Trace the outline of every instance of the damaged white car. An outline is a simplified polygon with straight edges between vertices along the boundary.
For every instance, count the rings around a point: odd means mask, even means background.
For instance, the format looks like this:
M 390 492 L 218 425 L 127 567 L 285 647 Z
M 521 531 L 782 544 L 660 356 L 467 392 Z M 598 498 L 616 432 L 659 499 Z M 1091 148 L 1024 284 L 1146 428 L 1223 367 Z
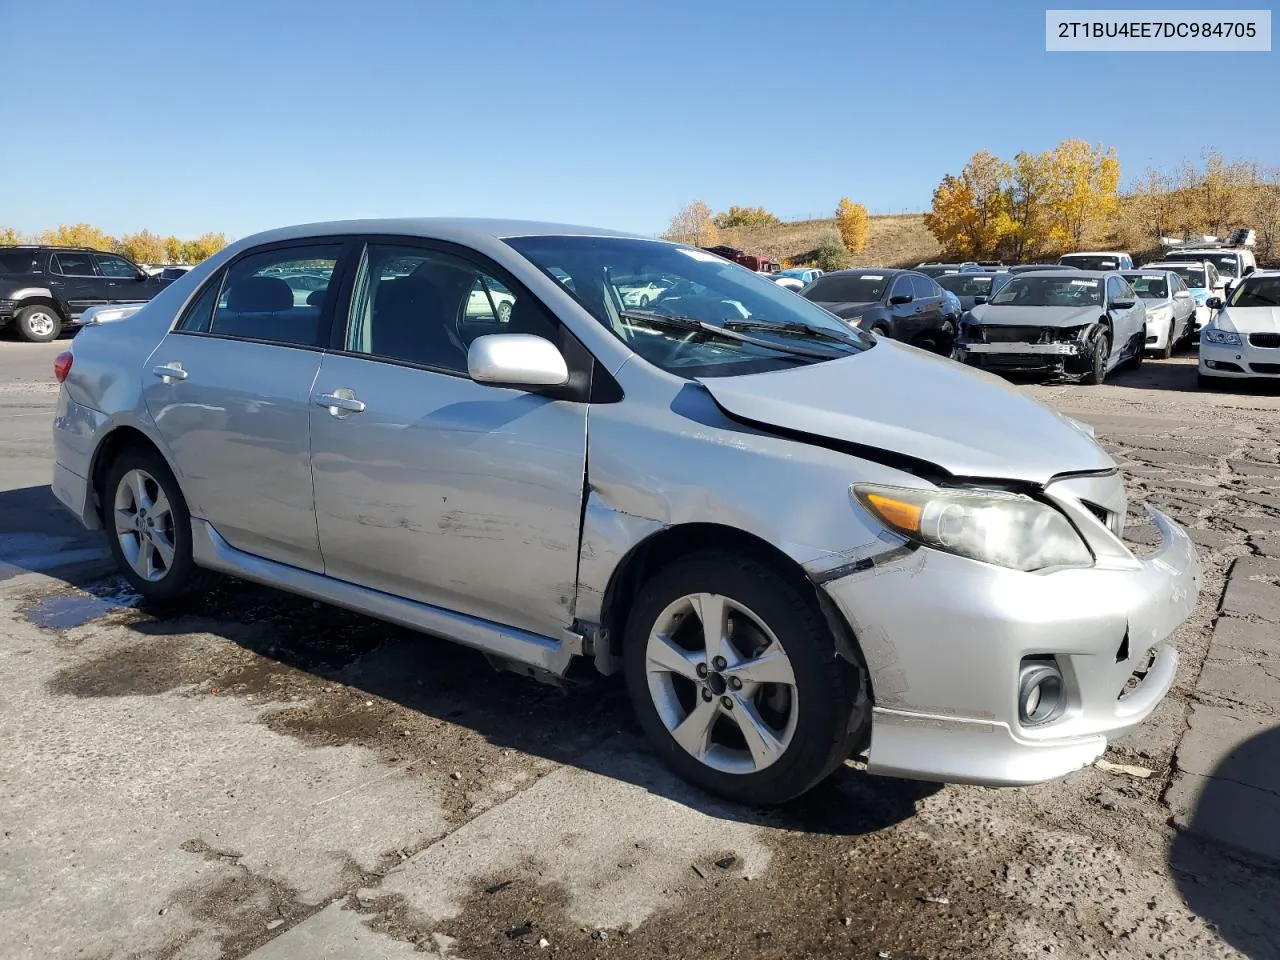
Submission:
M 1168 637 L 1193 608 L 1201 580 L 1195 550 L 1181 528 L 1151 509 L 1164 542 L 1151 556 L 1134 556 L 1121 539 L 1127 500 L 1116 465 L 1084 429 L 994 378 L 853 328 L 768 280 L 696 248 L 585 228 L 493 221 L 383 220 L 294 227 L 240 240 L 203 263 L 129 318 L 87 327 L 59 359 L 53 490 L 86 526 L 103 528 L 124 576 L 150 602 L 178 603 L 219 570 L 471 645 L 501 666 L 557 681 L 586 667 L 624 675 L 638 716 L 659 754 L 690 781 L 742 802 L 776 803 L 803 793 L 860 750 L 874 773 L 991 784 L 1040 782 L 1083 766 L 1151 713 L 1172 684 L 1178 655 Z M 684 292 L 631 306 L 617 278 L 666 276 Z M 329 279 L 320 295 L 298 305 L 278 273 L 303 265 Z M 513 296 L 508 317 L 468 309 L 477 283 Z M 1111 317 L 1109 300 L 1081 324 Z
M 1144 304 L 1124 277 L 1119 273 L 1076 270 L 1051 270 L 1014 276 L 989 299 L 978 297 L 974 308 L 963 318 L 952 357 L 967 364 L 999 372 L 1029 373 L 1097 385 L 1117 366 L 1140 367 L 1146 345 L 1146 314 Z

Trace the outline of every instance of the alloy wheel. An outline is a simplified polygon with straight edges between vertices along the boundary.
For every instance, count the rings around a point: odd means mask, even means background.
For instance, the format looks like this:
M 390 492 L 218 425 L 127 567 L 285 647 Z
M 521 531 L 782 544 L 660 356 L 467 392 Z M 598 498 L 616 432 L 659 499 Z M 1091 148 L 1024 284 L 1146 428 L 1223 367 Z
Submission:
M 751 774 L 768 768 L 785 753 L 794 736 L 799 715 L 797 687 L 791 663 L 780 642 L 763 621 L 747 607 L 719 594 L 702 593 L 687 595 L 666 606 L 648 635 L 645 662 L 648 690 L 659 717 L 672 737 L 685 751 L 710 768 L 726 773 Z
M 174 564 L 176 531 L 171 505 L 155 478 L 142 469 L 133 469 L 124 475 L 116 488 L 113 511 L 115 532 L 125 560 L 139 577 L 151 582 L 158 582 L 168 574 Z
M 55 332 L 57 321 L 51 314 L 43 311 L 38 311 L 27 314 L 25 323 L 32 334 L 38 337 L 50 337 Z

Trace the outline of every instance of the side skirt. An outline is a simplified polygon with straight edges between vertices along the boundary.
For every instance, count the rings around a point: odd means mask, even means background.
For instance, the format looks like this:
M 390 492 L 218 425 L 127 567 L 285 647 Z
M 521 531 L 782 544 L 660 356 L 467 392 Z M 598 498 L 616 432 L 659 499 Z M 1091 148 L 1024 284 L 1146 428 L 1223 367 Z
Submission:
M 192 518 L 193 558 L 198 566 L 353 610 L 383 620 L 469 646 L 501 660 L 522 664 L 559 677 L 566 672 L 575 653 L 581 652 L 581 638 L 567 633 L 564 640 L 558 640 L 341 581 L 249 554 L 229 545 L 207 521 Z

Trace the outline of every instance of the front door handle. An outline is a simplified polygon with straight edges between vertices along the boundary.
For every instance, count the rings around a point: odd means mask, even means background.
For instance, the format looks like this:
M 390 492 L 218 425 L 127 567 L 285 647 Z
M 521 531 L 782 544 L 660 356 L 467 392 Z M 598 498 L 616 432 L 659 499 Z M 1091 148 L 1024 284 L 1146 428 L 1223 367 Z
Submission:
M 340 388 L 328 394 L 322 394 L 315 397 L 316 405 L 327 408 L 330 414 L 335 417 L 343 417 L 351 413 L 361 413 L 365 411 L 367 405 L 355 397 L 354 391 L 347 388 Z
M 181 365 L 177 363 L 154 367 L 153 369 L 153 375 L 162 379 L 165 384 L 169 384 L 177 380 L 185 380 L 188 376 L 188 372 L 182 369 Z

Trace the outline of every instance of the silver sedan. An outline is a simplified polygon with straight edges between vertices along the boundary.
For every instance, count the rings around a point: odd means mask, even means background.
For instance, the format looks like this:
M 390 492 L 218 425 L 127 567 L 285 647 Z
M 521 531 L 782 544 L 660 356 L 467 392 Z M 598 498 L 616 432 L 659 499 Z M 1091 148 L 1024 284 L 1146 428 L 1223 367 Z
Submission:
M 1162 359 L 1169 359 L 1177 347 L 1190 341 L 1196 330 L 1196 301 L 1182 277 L 1176 271 L 1143 269 L 1122 274 L 1145 305 L 1146 342 L 1145 349 Z
M 243 239 L 210 258 L 132 315 L 89 324 L 59 360 L 53 491 L 86 526 L 104 529 L 124 576 L 149 603 L 179 603 L 216 571 L 323 600 L 478 648 L 497 666 L 558 679 L 576 662 L 624 675 L 637 715 L 659 754 L 691 782 L 747 803 L 778 803 L 807 790 L 861 750 L 873 773 L 992 784 L 1041 782 L 1085 765 L 1153 711 L 1174 680 L 1177 655 L 1168 637 L 1194 606 L 1201 579 L 1194 547 L 1179 526 L 1151 509 L 1163 545 L 1138 558 L 1120 540 L 1127 502 L 1116 466 L 1085 429 L 986 374 L 852 328 L 765 278 L 698 249 L 605 231 L 515 222 L 380 219 L 291 228 Z M 645 310 L 630 306 L 612 279 L 648 273 L 672 279 L 673 286 Z M 506 316 L 467 309 L 477 283 L 511 292 Z M 281 277 L 301 268 L 327 280 L 301 304 Z

